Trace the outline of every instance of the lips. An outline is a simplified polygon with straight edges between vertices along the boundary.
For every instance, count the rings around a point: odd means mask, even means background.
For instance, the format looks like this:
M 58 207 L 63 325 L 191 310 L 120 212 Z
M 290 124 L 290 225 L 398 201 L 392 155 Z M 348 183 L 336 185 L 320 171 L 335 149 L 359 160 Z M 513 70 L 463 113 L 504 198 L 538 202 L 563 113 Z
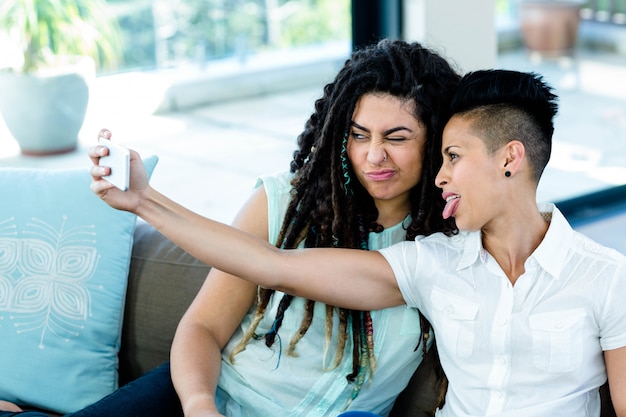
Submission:
M 444 192 L 442 195 L 443 199 L 447 201 L 443 211 L 442 215 L 444 219 L 447 219 L 454 216 L 457 210 L 458 206 L 460 202 L 460 195 L 454 193 L 448 192 Z
M 391 170 L 379 170 L 375 171 L 371 171 L 365 174 L 367 178 L 373 181 L 384 181 L 389 179 L 393 177 L 395 173 L 395 171 Z

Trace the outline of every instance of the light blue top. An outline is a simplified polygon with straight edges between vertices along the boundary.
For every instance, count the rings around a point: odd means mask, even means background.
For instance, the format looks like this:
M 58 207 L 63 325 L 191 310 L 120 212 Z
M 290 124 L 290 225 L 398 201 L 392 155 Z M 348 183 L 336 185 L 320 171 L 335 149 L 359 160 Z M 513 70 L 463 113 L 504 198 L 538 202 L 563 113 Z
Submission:
M 338 319 L 334 324 L 334 331 L 330 347 L 325 347 L 325 305 L 316 303 L 313 321 L 307 333 L 296 345 L 297 357 L 287 355 L 285 351 L 293 335 L 300 325 L 303 315 L 304 298 L 294 298 L 286 314 L 276 342 L 272 348 L 265 347 L 264 340 L 251 340 L 244 351 L 236 355 L 234 365 L 229 360 L 230 353 L 240 340 L 243 331 L 247 329 L 253 317 L 256 306 L 252 308 L 233 337 L 224 350 L 217 398 L 220 411 L 228 417 L 290 416 L 307 417 L 335 417 L 347 407 L 353 386 L 345 379 L 352 367 L 352 349 L 351 336 L 345 349 L 343 362 L 335 370 L 326 369 L 333 363 L 336 347 Z M 420 340 L 420 323 L 417 311 L 403 306 L 372 312 L 375 354 L 377 359 L 377 368 L 372 379 L 367 381 L 358 396 L 346 410 L 370 411 L 387 417 L 396 397 L 406 385 L 422 359 L 422 348 L 415 349 Z M 269 240 L 275 242 L 279 233 L 290 196 L 292 174 L 283 173 L 262 178 L 258 185 L 264 185 L 268 198 Z M 380 233 L 370 233 L 369 246 L 372 251 L 405 240 L 405 231 L 401 223 Z M 277 292 L 268 306 L 268 312 L 257 329 L 256 334 L 263 334 L 272 326 L 277 306 L 283 295 Z

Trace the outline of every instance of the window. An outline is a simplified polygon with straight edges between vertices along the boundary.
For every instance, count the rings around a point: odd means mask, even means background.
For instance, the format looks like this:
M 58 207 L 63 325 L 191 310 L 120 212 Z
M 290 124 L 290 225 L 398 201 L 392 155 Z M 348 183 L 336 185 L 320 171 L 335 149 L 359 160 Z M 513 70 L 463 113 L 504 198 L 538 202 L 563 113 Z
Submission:
M 334 42 L 350 42 L 350 0 L 118 0 L 107 0 L 122 29 L 124 61 L 120 70 L 153 69 L 192 66 L 203 68 L 215 60 L 238 59 L 244 62 L 249 55 L 262 52 L 275 51 Z

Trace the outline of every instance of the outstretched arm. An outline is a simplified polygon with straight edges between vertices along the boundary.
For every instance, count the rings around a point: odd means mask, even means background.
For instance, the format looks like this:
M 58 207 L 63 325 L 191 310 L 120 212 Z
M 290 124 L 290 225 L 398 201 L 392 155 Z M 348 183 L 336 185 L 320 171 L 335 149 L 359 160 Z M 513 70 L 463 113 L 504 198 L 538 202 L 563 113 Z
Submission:
M 90 149 L 89 155 L 94 164 L 90 170 L 93 180 L 91 188 L 97 195 L 114 208 L 133 212 L 151 224 L 171 240 L 203 262 L 223 271 L 268 288 L 276 289 L 290 294 L 320 301 L 328 304 L 352 309 L 373 310 L 404 304 L 391 268 L 382 255 L 377 252 L 348 249 L 334 249 L 279 250 L 267 242 L 252 235 L 215 221 L 203 217 L 185 208 L 158 192 L 149 185 L 140 157 L 136 152 L 131 151 L 131 178 L 129 191 L 121 192 L 101 177 L 108 173 L 108 168 L 98 166 L 99 158 L 107 153 L 105 148 L 97 146 Z M 102 131 L 104 137 L 110 137 L 110 132 Z

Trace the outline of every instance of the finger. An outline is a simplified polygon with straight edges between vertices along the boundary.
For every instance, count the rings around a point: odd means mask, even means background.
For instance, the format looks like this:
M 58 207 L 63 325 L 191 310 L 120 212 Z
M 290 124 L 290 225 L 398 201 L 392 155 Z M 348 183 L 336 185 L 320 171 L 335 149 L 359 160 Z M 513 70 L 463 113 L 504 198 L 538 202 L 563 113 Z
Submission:
M 129 149 L 130 153 L 130 159 L 133 160 L 141 160 L 141 158 L 140 154 L 136 151 L 132 149 Z
M 107 181 L 103 179 L 93 180 L 90 186 L 91 191 L 102 198 L 105 195 L 107 191 L 115 187 L 114 185 Z
M 102 137 L 107 139 L 111 139 L 112 134 L 111 133 L 108 129 L 101 129 L 98 135 L 98 137 Z
M 105 176 L 110 175 L 111 171 L 111 167 L 96 165 L 94 165 L 90 167 L 89 172 L 92 177 L 94 180 L 98 180 Z
M 99 145 L 95 145 L 97 146 L 93 146 L 88 149 L 88 155 L 90 159 L 94 165 L 99 165 L 100 158 L 109 154 L 109 150 L 107 147 Z

